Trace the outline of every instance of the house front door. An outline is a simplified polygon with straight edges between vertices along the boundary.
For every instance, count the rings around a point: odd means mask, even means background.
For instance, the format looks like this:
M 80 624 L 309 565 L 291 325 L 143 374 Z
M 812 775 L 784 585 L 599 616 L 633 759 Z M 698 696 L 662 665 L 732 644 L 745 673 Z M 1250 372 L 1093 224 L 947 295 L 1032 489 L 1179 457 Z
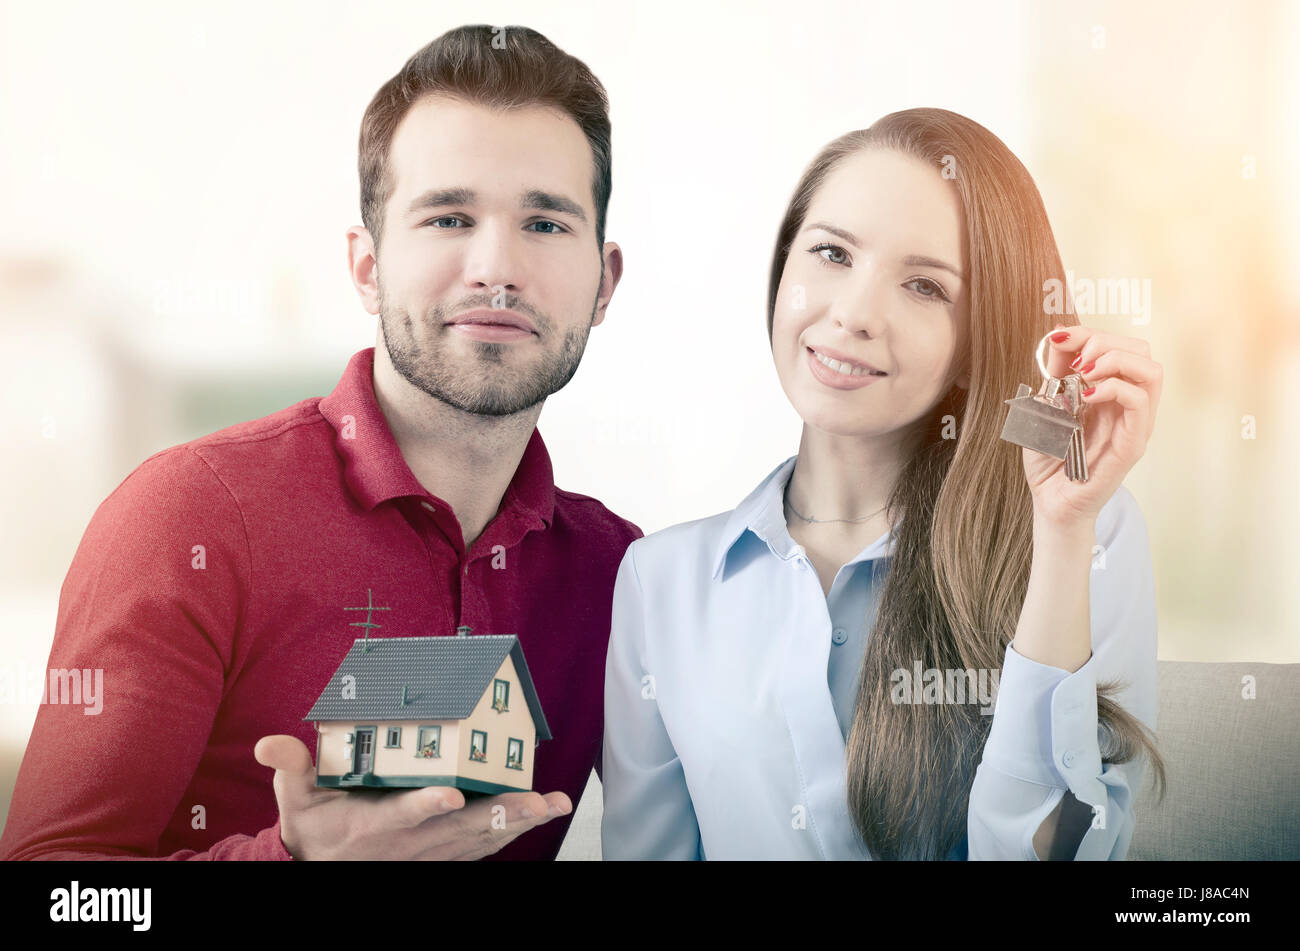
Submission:
M 357 728 L 356 735 L 354 773 L 361 774 L 371 772 L 373 763 L 374 740 L 375 732 L 374 728 Z

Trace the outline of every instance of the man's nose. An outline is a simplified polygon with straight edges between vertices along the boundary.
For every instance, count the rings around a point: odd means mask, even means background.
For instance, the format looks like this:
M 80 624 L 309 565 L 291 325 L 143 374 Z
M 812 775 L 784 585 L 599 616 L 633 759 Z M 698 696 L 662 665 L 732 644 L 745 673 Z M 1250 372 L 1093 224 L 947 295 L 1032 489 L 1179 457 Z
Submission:
M 490 288 L 503 287 L 513 293 L 523 289 L 523 264 L 521 252 L 520 237 L 509 227 L 492 223 L 481 223 L 467 243 L 465 252 L 464 279 L 467 286 L 474 288 Z

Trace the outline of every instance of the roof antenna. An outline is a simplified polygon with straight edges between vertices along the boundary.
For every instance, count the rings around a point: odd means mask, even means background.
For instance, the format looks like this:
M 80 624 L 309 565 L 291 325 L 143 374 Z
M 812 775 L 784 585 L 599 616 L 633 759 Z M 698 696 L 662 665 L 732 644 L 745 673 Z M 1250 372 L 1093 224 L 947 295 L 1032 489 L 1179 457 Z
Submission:
M 368 653 L 369 649 L 368 637 L 369 629 L 382 627 L 381 625 L 371 622 L 371 612 L 376 611 L 387 611 L 392 609 L 389 607 L 377 607 L 373 605 L 372 591 L 368 588 L 368 605 L 365 607 L 345 607 L 344 610 L 367 610 L 367 618 L 365 622 L 351 622 L 349 626 L 360 626 L 366 629 L 363 635 L 363 653 Z

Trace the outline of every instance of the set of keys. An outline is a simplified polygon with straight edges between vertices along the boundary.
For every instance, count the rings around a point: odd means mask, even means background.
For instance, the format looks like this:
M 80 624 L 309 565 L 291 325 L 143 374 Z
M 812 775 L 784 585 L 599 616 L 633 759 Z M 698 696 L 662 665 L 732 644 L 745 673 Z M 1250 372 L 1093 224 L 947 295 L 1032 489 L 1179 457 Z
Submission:
M 1004 401 L 1010 407 L 1000 438 L 1021 446 L 1065 461 L 1065 474 L 1070 481 L 1087 482 L 1088 474 L 1083 438 L 1083 418 L 1087 405 L 1080 396 L 1085 382 L 1080 374 L 1073 373 L 1059 379 L 1050 375 L 1044 361 L 1044 346 L 1050 337 L 1050 333 L 1040 341 L 1035 357 L 1044 381 L 1037 394 L 1031 395 L 1031 388 L 1023 383 L 1018 386 L 1016 397 Z

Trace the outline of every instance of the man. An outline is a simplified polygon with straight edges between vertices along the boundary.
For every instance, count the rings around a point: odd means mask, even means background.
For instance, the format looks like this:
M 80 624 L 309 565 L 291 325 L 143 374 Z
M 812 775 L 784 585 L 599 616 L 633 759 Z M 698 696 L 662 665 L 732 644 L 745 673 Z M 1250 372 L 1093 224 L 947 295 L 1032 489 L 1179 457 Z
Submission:
M 348 230 L 350 274 L 367 311 L 380 317 L 376 346 L 355 354 L 333 393 L 155 454 L 134 471 L 95 512 L 63 586 L 50 668 L 104 669 L 103 712 L 94 717 L 71 705 L 42 705 L 21 770 L 0 851 L 4 858 L 168 857 L 181 859 L 458 858 L 554 859 L 573 810 L 599 757 L 603 723 L 603 680 L 613 581 L 624 550 L 642 532 L 594 500 L 557 489 L 536 423 L 545 399 L 572 379 L 592 327 L 601 322 L 622 272 L 621 251 L 603 238 L 610 183 L 610 128 L 604 89 L 586 67 L 529 29 L 476 26 L 452 30 L 421 50 L 377 93 L 363 118 L 359 161 L 363 226 Z M 314 727 L 302 720 L 348 651 L 362 618 L 382 627 L 369 636 L 452 635 L 464 623 L 476 634 L 517 633 L 554 738 L 535 749 L 534 790 L 471 801 L 449 786 L 387 792 L 317 789 L 312 758 Z

